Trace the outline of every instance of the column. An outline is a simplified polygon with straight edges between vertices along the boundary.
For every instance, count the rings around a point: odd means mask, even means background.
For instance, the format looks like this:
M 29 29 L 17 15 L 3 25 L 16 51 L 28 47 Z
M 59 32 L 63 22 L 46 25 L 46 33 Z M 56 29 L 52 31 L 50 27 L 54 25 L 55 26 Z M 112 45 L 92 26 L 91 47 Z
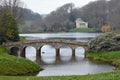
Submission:
M 24 58 L 26 58 L 25 53 L 25 48 L 21 48 L 20 51 L 20 56 Z
M 18 57 L 21 57 L 21 53 L 19 52 L 21 52 L 19 48 L 19 51 L 16 53 L 18 53 Z
M 39 49 L 37 49 L 36 52 L 36 63 L 41 64 L 41 48 Z
M 59 64 L 60 62 L 60 53 L 59 49 L 60 48 L 56 49 L 56 64 Z
M 86 59 L 86 51 L 89 51 L 88 47 L 84 47 L 85 52 L 84 53 Z
M 72 60 L 71 58 L 72 62 L 75 62 L 76 58 L 75 60 L 75 48 L 73 48 L 72 51 Z

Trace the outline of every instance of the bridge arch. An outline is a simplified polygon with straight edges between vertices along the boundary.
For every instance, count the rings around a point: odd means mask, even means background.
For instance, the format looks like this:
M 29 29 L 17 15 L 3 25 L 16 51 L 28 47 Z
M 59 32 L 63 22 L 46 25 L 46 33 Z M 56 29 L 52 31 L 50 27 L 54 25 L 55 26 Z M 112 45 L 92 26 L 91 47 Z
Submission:
M 41 57 L 41 61 L 44 63 L 48 63 L 46 64 L 53 63 L 55 62 L 56 53 L 56 50 L 54 46 L 49 44 L 46 45 L 46 44 L 42 46 L 41 49 L 41 53 L 40 51 Z
M 60 53 L 60 60 L 66 62 L 70 61 L 72 58 L 72 53 L 73 55 L 72 50 L 72 48 L 68 45 L 64 45 L 59 48 L 60 50 L 59 55 Z
M 76 49 L 74 50 L 79 50 L 77 49 L 82 50 L 82 52 L 86 52 L 86 48 L 83 46 L 78 46 L 74 48 Z
M 35 47 L 33 46 L 29 46 L 25 47 L 25 57 L 30 60 L 32 61 L 36 61 L 36 57 L 37 51 Z
M 20 49 L 17 47 L 11 47 L 10 50 L 10 55 L 19 56 L 20 52 Z
M 44 51 L 44 48 L 48 50 L 48 52 L 50 48 L 51 49 L 55 50 L 56 49 L 54 45 L 49 44 L 45 44 L 43 45 L 38 49 L 41 49 L 41 54 L 43 54 L 47 51 Z
M 81 46 L 77 47 L 76 46 L 75 52 L 77 56 L 77 53 L 84 55 L 85 55 L 86 50 L 85 49 L 84 47 Z
M 26 57 L 26 49 L 29 47 L 31 47 L 35 49 L 36 51 L 36 47 L 31 45 L 24 45 L 26 46 L 22 47 L 21 52 L 21 57 L 27 58 Z M 37 51 L 36 52 L 37 54 Z

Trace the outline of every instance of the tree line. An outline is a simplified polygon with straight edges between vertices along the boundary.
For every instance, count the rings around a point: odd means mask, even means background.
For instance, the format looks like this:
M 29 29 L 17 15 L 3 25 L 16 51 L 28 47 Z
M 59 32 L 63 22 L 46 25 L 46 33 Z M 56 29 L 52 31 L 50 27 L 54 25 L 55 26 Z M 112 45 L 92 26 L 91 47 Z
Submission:
M 42 18 L 42 17 L 38 19 L 31 22 L 29 22 L 29 26 L 28 27 L 24 27 L 23 32 L 62 32 L 66 31 L 66 32 L 70 30 L 71 29 L 76 27 L 75 24 L 75 20 L 78 18 L 82 18 L 84 22 L 85 21 L 89 23 L 89 28 L 93 28 L 94 30 L 94 32 L 101 32 L 101 27 L 105 25 L 109 25 L 113 31 L 118 30 L 120 29 L 120 0 L 99 0 L 91 2 L 90 3 L 86 5 L 81 8 L 76 8 L 74 4 L 73 3 L 69 3 L 62 6 L 58 8 L 54 11 L 53 11 L 44 18 Z
M 81 18 L 89 23 L 89 27 L 95 28 L 93 29 L 96 31 L 101 31 L 101 27 L 104 25 L 109 25 L 113 31 L 118 30 L 120 29 L 120 19 L 119 21 L 120 17 L 120 8 L 119 10 L 120 4 L 120 0 L 109 0 L 111 1 L 103 0 L 97 0 L 99 1 L 92 2 L 80 9 L 78 9 L 82 11 L 80 11 L 81 15 L 79 15 Z

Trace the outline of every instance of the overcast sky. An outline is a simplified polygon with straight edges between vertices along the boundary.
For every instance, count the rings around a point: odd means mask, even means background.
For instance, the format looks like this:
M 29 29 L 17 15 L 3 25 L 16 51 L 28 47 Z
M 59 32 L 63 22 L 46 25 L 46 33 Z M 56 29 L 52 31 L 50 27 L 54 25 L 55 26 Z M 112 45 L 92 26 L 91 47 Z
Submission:
M 35 12 L 37 12 L 41 14 L 47 14 L 54 10 L 55 10 L 59 7 L 60 7 L 65 4 L 68 3 L 74 3 L 75 5 L 75 7 L 81 7 L 87 4 L 91 1 L 96 1 L 94 0 L 21 0 L 23 3 L 24 1 L 24 3 L 26 7 L 26 8 L 30 9 Z

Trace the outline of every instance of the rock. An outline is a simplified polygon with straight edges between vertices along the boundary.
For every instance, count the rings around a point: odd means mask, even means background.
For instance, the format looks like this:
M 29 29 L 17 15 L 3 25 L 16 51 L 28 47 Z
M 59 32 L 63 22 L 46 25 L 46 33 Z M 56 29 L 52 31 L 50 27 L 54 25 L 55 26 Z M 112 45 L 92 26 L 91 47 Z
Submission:
M 116 51 L 120 50 L 120 34 L 115 33 L 111 32 L 107 33 L 106 33 L 99 36 L 95 38 L 90 41 L 89 40 L 88 46 L 89 44 L 89 51 L 97 52 L 100 51 Z

